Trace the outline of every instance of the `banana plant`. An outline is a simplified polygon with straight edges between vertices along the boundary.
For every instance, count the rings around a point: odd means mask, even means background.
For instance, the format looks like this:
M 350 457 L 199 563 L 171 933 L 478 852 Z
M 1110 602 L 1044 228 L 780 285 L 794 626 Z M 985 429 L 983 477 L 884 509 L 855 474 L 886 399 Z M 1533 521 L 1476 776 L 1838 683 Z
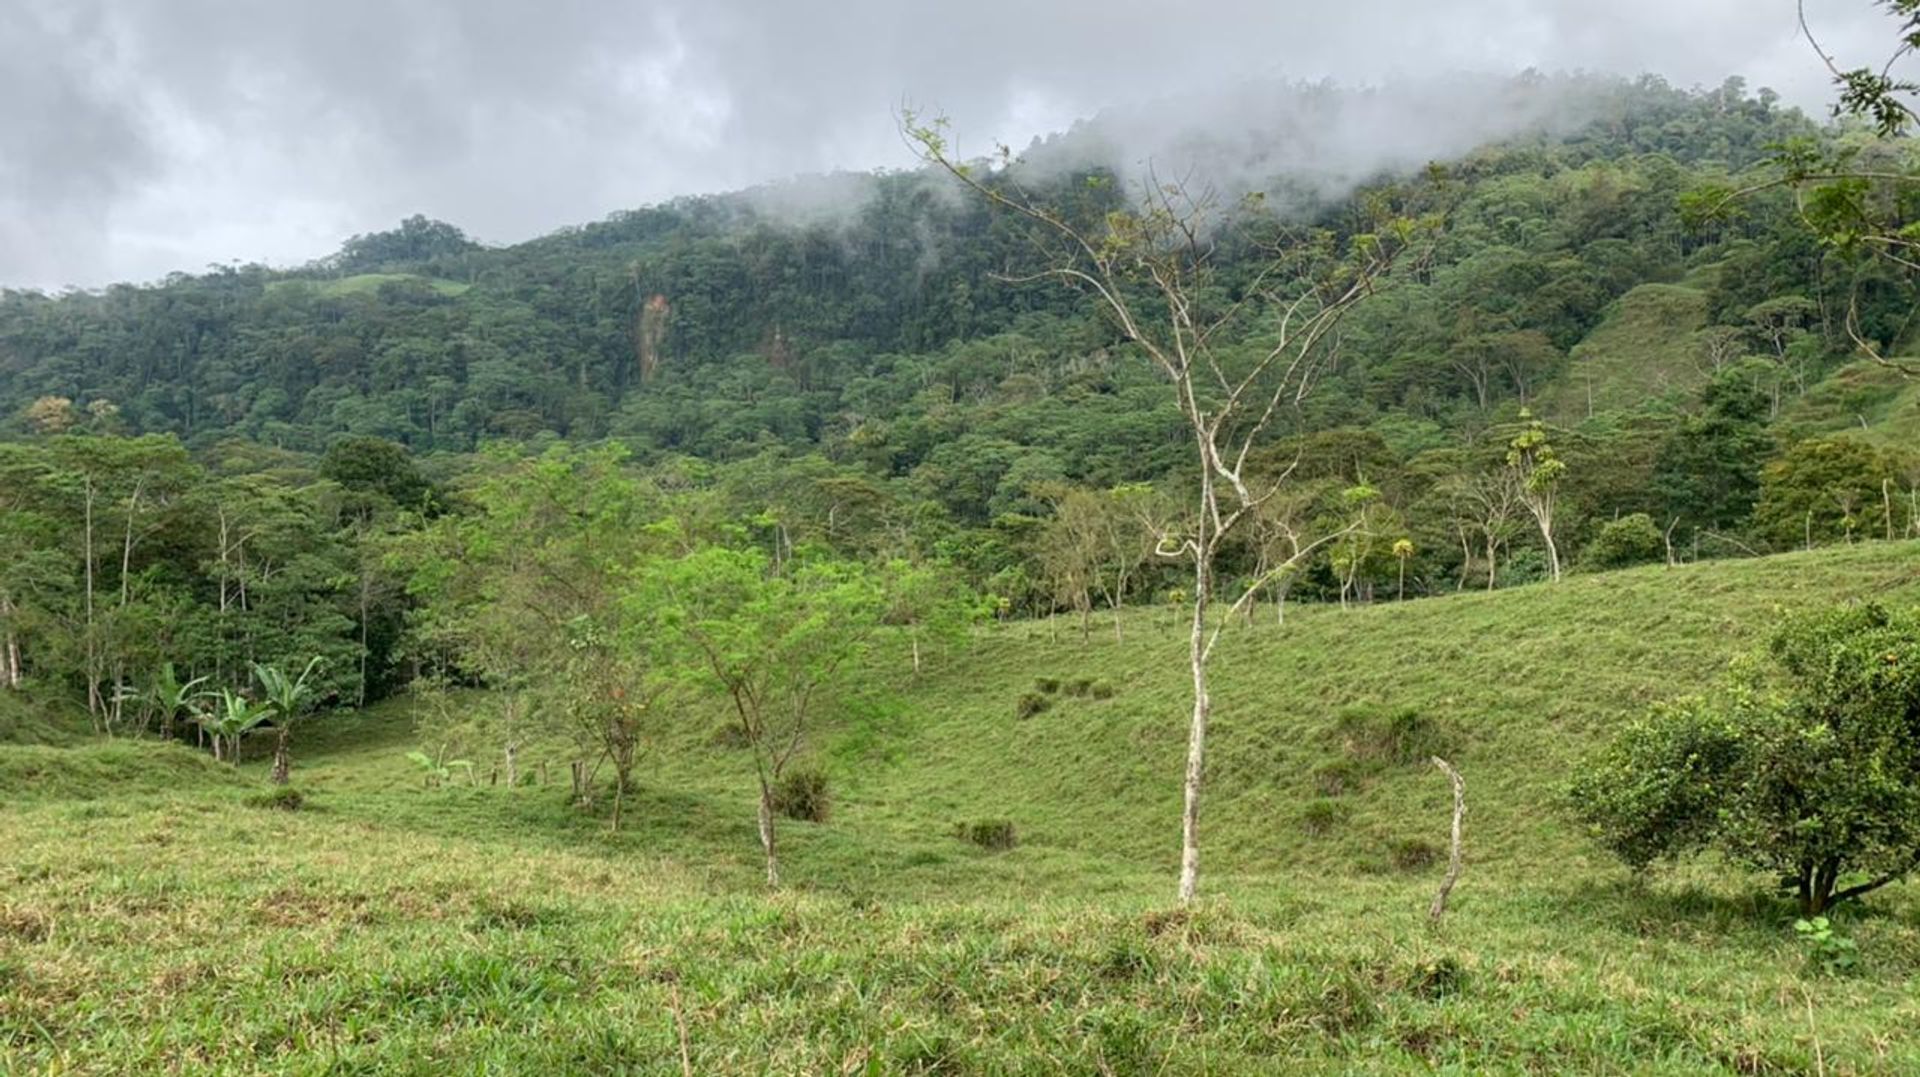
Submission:
M 443 762 L 418 750 L 407 752 L 407 758 L 422 771 L 427 788 L 436 788 L 448 782 L 455 768 L 463 768 L 472 782 L 473 766 L 471 761 L 460 759 Z
M 158 713 L 162 722 L 161 731 L 163 736 L 171 737 L 175 720 L 184 712 L 190 711 L 195 701 L 209 693 L 197 690 L 208 678 L 203 676 L 181 683 L 172 662 L 166 662 L 161 667 L 146 695 L 146 700 Z
M 306 683 L 312 673 L 322 665 L 322 657 L 315 656 L 295 680 L 277 667 L 256 663 L 252 668 L 266 699 L 278 713 L 277 735 L 271 779 L 275 784 L 286 784 L 289 778 L 290 762 L 290 738 L 292 725 L 305 708 L 312 694 Z
M 213 741 L 215 758 L 231 763 L 238 763 L 240 740 L 245 734 L 275 714 L 272 703 L 253 701 L 230 689 L 222 689 L 217 697 L 219 703 L 212 711 L 199 714 L 196 719 L 207 731 Z

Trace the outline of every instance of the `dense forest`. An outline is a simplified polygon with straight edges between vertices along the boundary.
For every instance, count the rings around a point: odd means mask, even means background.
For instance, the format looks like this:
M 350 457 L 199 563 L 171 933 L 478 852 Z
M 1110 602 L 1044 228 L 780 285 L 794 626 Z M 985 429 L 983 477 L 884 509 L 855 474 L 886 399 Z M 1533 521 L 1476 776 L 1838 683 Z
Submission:
M 92 292 L 0 294 L 0 497 L 10 558 L 0 589 L 9 682 L 48 671 L 108 725 L 164 662 L 220 679 L 249 665 L 325 656 L 323 696 L 343 703 L 376 699 L 419 673 L 433 650 L 419 628 L 430 620 L 407 537 L 499 508 L 483 496 L 517 468 L 610 461 L 711 537 L 735 532 L 776 559 L 802 547 L 861 562 L 935 566 L 1003 616 L 1177 601 L 1183 578 L 1153 558 L 1150 536 L 1190 484 L 1179 416 L 1158 372 L 1072 291 L 1022 277 L 1038 257 L 1014 221 L 925 170 L 825 178 L 808 184 L 809 216 L 771 190 L 675 201 L 500 249 L 480 246 L 453 226 L 416 217 L 299 270 L 235 267 Z M 1423 257 L 1341 322 L 1332 361 L 1255 463 L 1295 479 L 1223 553 L 1226 578 L 1265 580 L 1269 566 L 1312 551 L 1265 589 L 1272 600 L 1361 602 L 1526 583 L 1559 571 L 1727 556 L 1913 534 L 1920 525 L 1920 399 L 1898 372 L 1862 358 L 1851 329 L 1888 354 L 1910 343 L 1914 297 L 1891 267 L 1822 242 L 1785 187 L 1714 201 L 1778 167 L 1781 145 L 1866 142 L 1871 133 L 1818 125 L 1737 81 L 1691 92 L 1650 79 L 1581 82 L 1584 120 L 1567 130 L 1539 130 L 1349 192 L 1285 198 L 1284 226 L 1338 245 L 1378 203 L 1437 223 Z M 1131 179 L 1092 167 L 1024 177 L 1089 220 L 1125 201 Z M 1551 455 L 1559 478 L 1547 507 L 1514 480 L 1516 444 Z M 1220 288 L 1247 288 L 1257 242 L 1219 249 Z M 1072 132 L 1043 147 L 1053 159 L 1072 156 Z

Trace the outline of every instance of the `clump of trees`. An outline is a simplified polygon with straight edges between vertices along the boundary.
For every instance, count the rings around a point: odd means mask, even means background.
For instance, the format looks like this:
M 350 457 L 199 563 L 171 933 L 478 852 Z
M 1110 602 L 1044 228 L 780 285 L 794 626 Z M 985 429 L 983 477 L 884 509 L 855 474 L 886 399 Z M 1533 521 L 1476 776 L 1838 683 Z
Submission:
M 1574 809 L 1607 848 L 1637 870 L 1714 849 L 1740 864 L 1776 875 L 1809 915 L 1886 886 L 1920 867 L 1920 614 L 1863 604 L 1793 620 L 1774 636 L 1762 658 L 1716 694 L 1659 708 L 1634 723 L 1588 766 L 1572 788 Z

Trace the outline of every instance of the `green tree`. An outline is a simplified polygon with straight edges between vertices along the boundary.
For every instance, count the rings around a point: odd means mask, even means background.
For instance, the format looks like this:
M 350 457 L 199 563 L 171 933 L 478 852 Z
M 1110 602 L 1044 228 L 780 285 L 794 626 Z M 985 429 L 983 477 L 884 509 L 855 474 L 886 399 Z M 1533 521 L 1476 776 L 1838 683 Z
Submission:
M 310 676 L 324 662 L 320 656 L 312 657 L 296 679 L 275 666 L 258 664 L 253 667 L 254 676 L 259 683 L 266 702 L 275 711 L 276 725 L 275 751 L 271 774 L 272 783 L 284 785 L 289 781 L 291 736 L 293 726 L 313 700 L 314 694 L 308 683 Z
M 1610 850 L 1636 869 L 1716 848 L 1742 864 L 1777 874 L 1808 915 L 1890 884 L 1920 866 L 1920 616 L 1863 604 L 1796 620 L 1777 633 L 1769 645 L 1771 668 L 1753 670 L 1711 698 L 1660 708 L 1630 726 L 1586 768 L 1571 790 L 1575 809 Z
M 1851 540 L 1869 525 L 1869 516 L 1887 500 L 1887 484 L 1896 479 L 1898 469 L 1885 453 L 1849 436 L 1811 438 L 1792 446 L 1761 470 L 1760 495 L 1754 510 L 1754 528 L 1763 538 L 1784 549 L 1838 540 Z
M 834 694 L 846 691 L 855 661 L 865 653 L 886 609 L 885 589 L 870 571 L 855 563 L 797 558 L 776 568 L 765 552 L 708 545 L 679 557 L 654 561 L 641 575 L 627 600 L 659 618 L 661 639 L 674 659 L 670 667 L 686 685 L 718 690 L 728 699 L 737 733 L 752 755 L 758 790 L 758 826 L 769 887 L 780 885 L 775 792 L 787 767 L 806 746 L 821 709 Z
M 1551 579 L 1557 582 L 1562 578 L 1561 563 L 1555 533 L 1555 518 L 1558 488 L 1568 469 L 1549 441 L 1545 425 L 1522 408 L 1521 417 L 1524 426 L 1509 443 L 1506 461 L 1519 501 L 1534 519 L 1544 544 Z

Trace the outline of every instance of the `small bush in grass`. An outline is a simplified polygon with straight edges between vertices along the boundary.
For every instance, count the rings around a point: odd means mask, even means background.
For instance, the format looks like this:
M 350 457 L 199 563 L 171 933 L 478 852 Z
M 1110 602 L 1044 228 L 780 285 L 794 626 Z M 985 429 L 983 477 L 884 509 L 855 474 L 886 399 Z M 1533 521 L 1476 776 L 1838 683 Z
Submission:
M 1076 678 L 1066 683 L 1065 690 L 1067 694 L 1077 698 L 1083 698 L 1092 694 L 1093 682 L 1091 678 Z
M 1421 961 L 1415 964 L 1407 979 L 1407 990 L 1416 996 L 1428 1000 L 1436 1000 L 1460 993 L 1466 984 L 1467 972 L 1458 960 L 1450 956 L 1444 956 L 1436 959 Z
M 1048 710 L 1051 706 L 1052 701 L 1048 696 L 1037 693 L 1026 693 L 1021 696 L 1016 704 L 1016 718 L 1025 720 L 1034 717 Z
M 1110 682 L 1103 680 L 1093 681 L 1090 687 L 1090 696 L 1097 700 L 1107 700 L 1113 698 L 1117 692 Z
M 740 750 L 750 746 L 750 742 L 737 723 L 729 721 L 717 724 L 707 740 L 711 747 L 724 750 Z
M 1432 756 L 1452 754 L 1454 738 L 1444 724 L 1409 708 L 1391 710 L 1367 705 L 1344 709 L 1335 720 L 1334 733 L 1349 756 L 1359 761 L 1399 765 L 1425 764 Z
M 1343 805 L 1330 799 L 1318 799 L 1309 803 L 1303 813 L 1302 824 L 1305 833 L 1310 837 L 1321 837 L 1331 832 L 1346 820 L 1346 812 Z
M 246 805 L 250 807 L 273 810 L 296 811 L 304 805 L 304 797 L 297 789 L 287 786 L 281 786 L 270 790 L 249 795 L 245 800 Z
M 830 807 L 830 792 L 828 778 L 824 772 L 815 768 L 801 768 L 789 772 L 781 778 L 775 789 L 774 796 L 775 808 L 789 819 L 814 822 L 826 822 Z
M 1056 694 L 1060 689 L 1060 682 L 1057 678 L 1047 677 L 1037 677 L 1034 682 L 1034 691 L 1046 695 Z
M 1362 769 L 1349 759 L 1341 759 L 1323 765 L 1314 772 L 1314 784 L 1316 792 L 1325 797 L 1337 797 L 1356 792 L 1360 789 L 1363 777 Z
M 1421 871 L 1434 865 L 1441 857 L 1441 849 L 1425 839 L 1411 838 L 1395 840 L 1388 848 L 1388 860 L 1395 869 L 1408 872 Z
M 1585 565 L 1598 569 L 1616 569 L 1665 560 L 1665 538 L 1651 518 L 1645 513 L 1635 513 L 1608 522 L 1583 552 L 1582 560 Z
M 955 834 L 959 839 L 989 850 L 999 851 L 1013 848 L 1017 843 L 1015 827 L 1011 820 L 999 819 L 956 823 Z

